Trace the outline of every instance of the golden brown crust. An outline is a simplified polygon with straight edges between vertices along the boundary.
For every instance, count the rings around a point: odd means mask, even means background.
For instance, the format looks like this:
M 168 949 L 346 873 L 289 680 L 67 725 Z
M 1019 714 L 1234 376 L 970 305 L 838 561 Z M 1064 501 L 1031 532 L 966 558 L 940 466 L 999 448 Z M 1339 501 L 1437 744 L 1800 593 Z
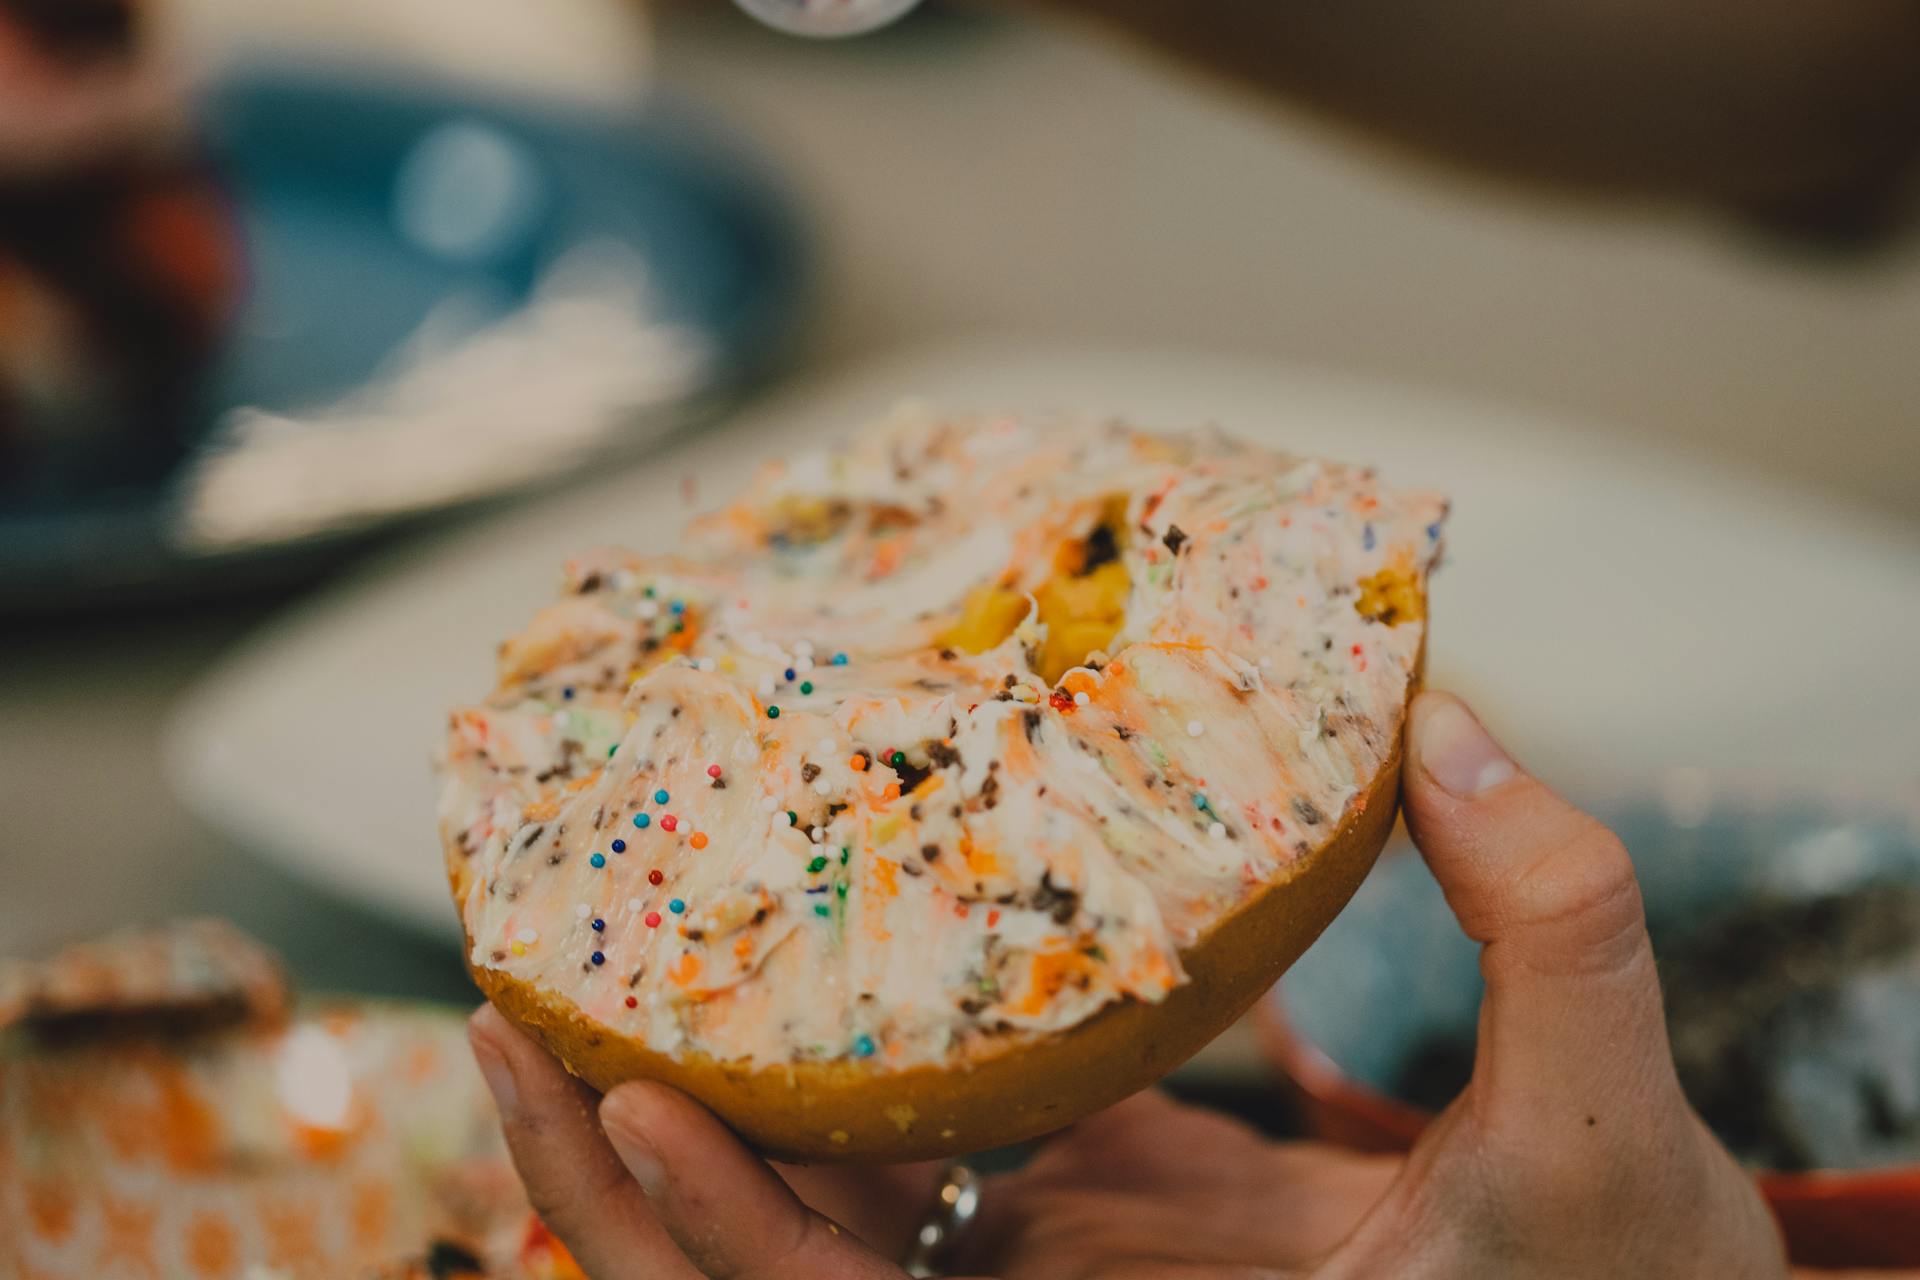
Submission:
M 1354 803 L 1334 839 L 1224 917 L 1182 957 L 1189 979 L 1156 1005 L 1127 999 L 1062 1032 L 1007 1037 L 971 1060 L 892 1072 L 869 1061 L 842 1060 L 766 1065 L 664 1055 L 592 1021 L 569 1001 L 494 970 L 470 965 L 473 977 L 491 1002 L 597 1090 L 635 1079 L 659 1080 L 698 1098 L 755 1147 L 771 1157 L 802 1162 L 890 1162 L 932 1158 L 1006 1145 L 1049 1132 L 1147 1087 L 1203 1047 L 1249 1008 L 1311 944 L 1356 891 L 1393 829 L 1403 751 L 1397 742 L 1392 755 Z M 1425 642 L 1407 696 L 1419 685 Z

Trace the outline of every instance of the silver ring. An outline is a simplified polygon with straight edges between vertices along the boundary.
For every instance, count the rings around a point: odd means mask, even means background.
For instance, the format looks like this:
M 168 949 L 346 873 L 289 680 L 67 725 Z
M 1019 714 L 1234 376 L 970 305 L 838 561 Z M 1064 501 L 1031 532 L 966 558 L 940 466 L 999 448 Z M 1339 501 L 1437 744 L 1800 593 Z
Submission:
M 918 1230 L 902 1264 L 908 1275 L 915 1278 L 936 1277 L 942 1273 L 936 1268 L 950 1253 L 979 1211 L 982 1176 L 963 1160 L 949 1160 L 943 1167 L 934 1205 Z

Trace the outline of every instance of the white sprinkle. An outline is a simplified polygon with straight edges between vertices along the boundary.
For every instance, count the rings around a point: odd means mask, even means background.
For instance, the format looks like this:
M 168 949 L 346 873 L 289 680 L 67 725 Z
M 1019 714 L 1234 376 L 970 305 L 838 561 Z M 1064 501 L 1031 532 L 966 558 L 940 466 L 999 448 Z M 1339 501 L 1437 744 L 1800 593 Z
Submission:
M 1202 722 L 1196 719 L 1188 722 L 1186 729 L 1189 736 L 1197 738 L 1203 735 L 1205 731 L 1205 727 Z
M 644 905 L 641 899 L 637 897 L 631 897 L 626 902 L 627 909 L 631 912 L 638 913 Z
M 763 674 L 758 681 L 757 690 L 763 697 L 770 696 L 774 693 L 775 685 L 773 677 L 769 674 Z
M 811 672 L 815 665 L 813 658 L 803 653 L 797 659 L 795 663 L 796 670 L 802 673 Z
M 585 920 L 590 914 L 590 908 L 585 904 L 577 904 L 575 910 L 576 918 Z
M 817 844 L 823 842 L 825 838 L 825 833 L 824 829 L 816 826 L 810 829 L 810 838 L 812 842 Z
M 530 945 L 538 941 L 538 932 L 531 928 L 522 928 L 515 936 L 517 941 Z
M 823 776 L 815 779 L 812 788 L 815 794 L 822 797 L 832 795 L 833 788 L 830 780 Z
M 1217 821 L 1210 824 L 1208 829 L 1209 835 L 1216 839 L 1223 838 L 1226 834 L 1226 826 L 1222 823 Z
M 777 799 L 771 795 L 767 795 L 762 798 L 761 804 L 761 808 L 764 812 L 771 813 L 775 812 L 779 807 Z
M 1073 696 L 1073 700 L 1076 706 L 1084 707 L 1088 705 L 1090 701 L 1089 695 L 1083 691 L 1078 691 Z
M 717 668 L 717 663 L 715 659 L 711 657 L 703 657 L 696 660 L 695 666 L 702 672 L 709 673 L 714 672 Z
M 643 599 L 636 603 L 636 613 L 638 617 L 647 620 L 656 619 L 660 611 L 658 601 L 651 599 Z

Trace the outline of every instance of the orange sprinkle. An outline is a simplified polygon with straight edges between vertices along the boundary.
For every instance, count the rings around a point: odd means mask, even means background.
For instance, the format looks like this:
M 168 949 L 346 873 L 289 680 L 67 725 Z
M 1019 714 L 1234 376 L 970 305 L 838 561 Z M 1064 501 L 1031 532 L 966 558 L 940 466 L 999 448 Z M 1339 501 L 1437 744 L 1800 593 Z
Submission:
M 998 909 L 991 909 L 988 914 L 987 919 L 988 928 L 997 927 L 1001 914 Z
M 956 901 L 954 908 L 954 912 L 956 916 L 963 920 L 968 918 L 970 913 L 970 907 L 968 903 L 961 901 Z
M 882 796 L 883 801 L 892 801 L 898 799 L 901 793 L 899 783 L 895 782 L 887 785 L 883 791 Z
M 708 838 L 706 834 L 702 832 L 695 832 L 690 838 L 690 843 L 694 849 L 704 849 L 708 843 Z
M 868 765 L 868 761 L 866 755 L 855 753 L 848 761 L 849 768 L 855 772 L 864 772 Z
M 736 939 L 733 949 L 735 956 L 740 959 L 745 960 L 753 951 L 753 942 L 751 936 L 744 935 Z

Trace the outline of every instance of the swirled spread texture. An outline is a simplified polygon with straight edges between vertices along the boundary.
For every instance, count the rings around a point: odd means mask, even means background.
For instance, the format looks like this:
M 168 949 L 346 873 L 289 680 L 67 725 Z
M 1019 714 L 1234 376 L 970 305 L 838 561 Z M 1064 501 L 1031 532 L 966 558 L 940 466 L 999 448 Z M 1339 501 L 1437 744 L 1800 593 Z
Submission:
M 484 702 L 450 715 L 440 812 L 445 855 L 476 963 L 564 996 L 592 1019 L 661 1053 L 765 1064 L 852 1058 L 900 1068 L 987 1052 L 1007 1038 L 1071 1028 L 1114 1000 L 1158 1001 L 1184 980 L 1181 954 L 1235 907 L 1328 843 L 1393 751 L 1423 636 L 1424 576 L 1439 555 L 1443 499 L 1384 489 L 1370 469 L 1291 456 L 1206 432 L 1159 436 L 1112 424 L 1049 424 L 904 411 L 841 448 L 767 467 L 739 501 L 695 522 L 672 554 L 585 554 L 566 565 L 561 597 L 500 648 L 497 685 Z

